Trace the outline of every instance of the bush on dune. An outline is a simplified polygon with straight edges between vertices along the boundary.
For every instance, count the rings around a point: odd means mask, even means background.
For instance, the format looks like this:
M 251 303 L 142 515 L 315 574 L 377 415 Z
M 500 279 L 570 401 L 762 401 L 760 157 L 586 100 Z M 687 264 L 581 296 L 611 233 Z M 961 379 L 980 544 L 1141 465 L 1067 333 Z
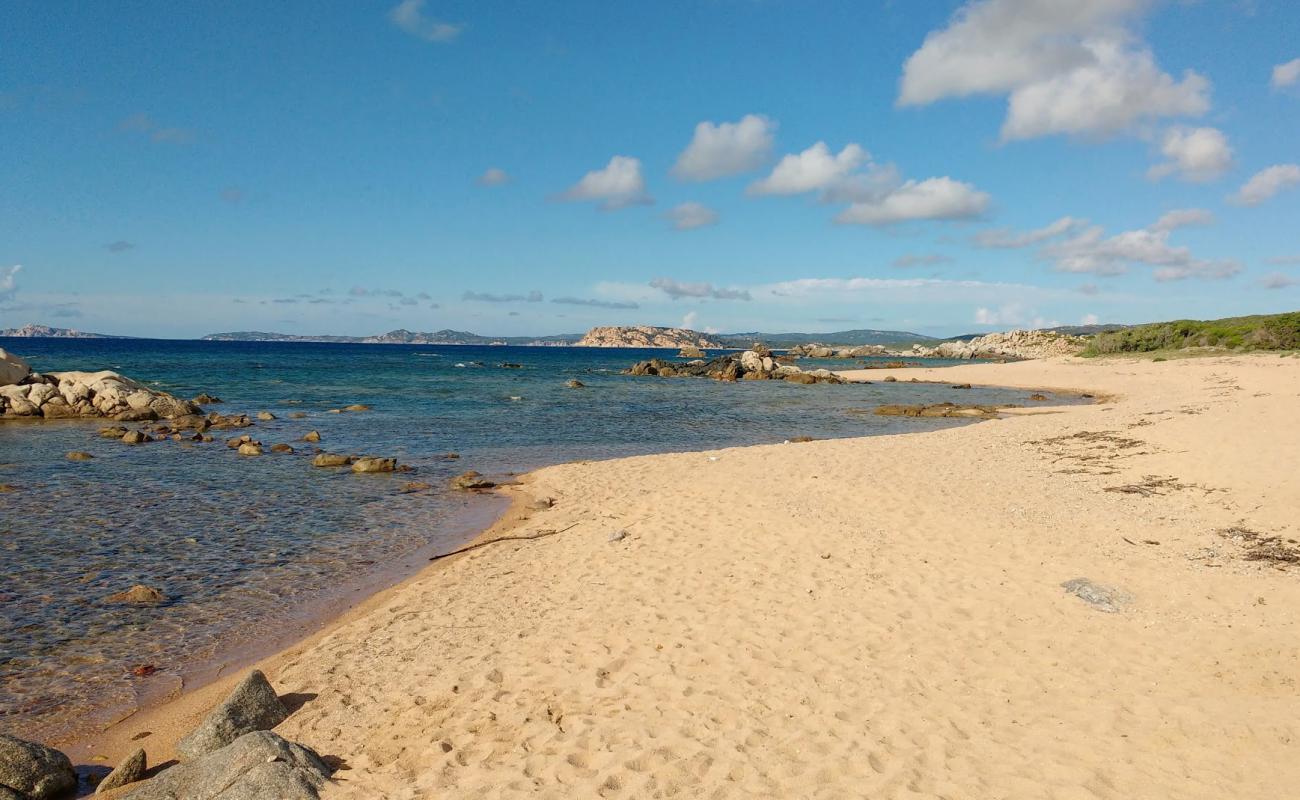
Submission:
M 1208 321 L 1182 320 L 1144 325 L 1096 335 L 1090 342 L 1083 355 L 1149 352 L 1204 347 L 1247 351 L 1254 350 L 1285 350 L 1300 349 L 1300 311 L 1280 314 L 1247 316 Z

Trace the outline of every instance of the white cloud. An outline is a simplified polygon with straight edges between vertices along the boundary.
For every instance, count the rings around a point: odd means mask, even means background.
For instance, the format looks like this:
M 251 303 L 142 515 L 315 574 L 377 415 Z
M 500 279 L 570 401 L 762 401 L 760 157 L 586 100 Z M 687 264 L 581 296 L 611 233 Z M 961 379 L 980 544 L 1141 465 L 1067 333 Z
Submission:
M 1004 141 L 1054 134 L 1111 135 L 1133 127 L 1137 123 L 1163 117 L 1198 115 L 1209 109 L 1209 82 L 1190 70 L 1178 81 L 1159 68 L 1150 49 L 1127 28 L 1151 4 L 1150 0 L 1092 0 L 1083 3 L 1064 0 L 972 0 L 960 8 L 945 29 L 932 31 L 905 63 L 898 101 L 900 105 L 925 105 L 945 98 L 984 94 L 1009 94 L 1008 113 L 1001 132 Z
M 674 229 L 679 230 L 689 230 L 716 224 L 720 217 L 715 210 L 697 202 L 687 202 L 678 205 L 666 213 L 666 217 L 670 220 Z
M 671 173 L 681 180 L 706 181 L 752 171 L 762 166 L 770 156 L 776 123 L 761 115 L 750 114 L 735 122 L 713 123 L 705 120 L 696 126 L 692 140 L 678 158 Z
M 504 169 L 493 167 L 488 169 L 476 180 L 480 185 L 487 186 L 496 186 L 503 185 L 511 181 L 511 177 Z
M 1221 177 L 1233 165 L 1233 151 L 1225 135 L 1217 129 L 1208 127 L 1192 128 L 1174 127 L 1166 131 L 1160 148 L 1167 161 L 1153 166 L 1148 170 L 1148 178 L 1159 179 L 1174 174 L 1187 182 L 1207 182 Z
M 681 282 L 667 278 L 656 278 L 650 282 L 650 286 L 661 291 L 674 300 L 686 298 L 723 300 L 751 300 L 751 294 L 748 290 L 716 287 L 709 283 L 703 282 Z
M 1273 290 L 1284 289 L 1294 286 L 1300 285 L 1300 281 L 1292 276 L 1280 272 L 1276 272 L 1265 276 L 1260 281 L 1260 285 L 1264 288 Z
M 1041 228 L 1018 234 L 1006 228 L 991 229 L 977 233 L 973 238 L 974 243 L 980 247 L 994 249 L 1017 249 L 1031 246 L 1076 230 L 1086 224 L 1086 220 L 1065 216 Z
M 696 311 L 690 311 L 683 316 L 680 327 L 690 330 L 693 330 L 698 320 L 698 315 Z
M 859 145 L 852 143 L 847 145 L 837 154 L 832 154 L 825 142 L 820 141 L 800 153 L 785 155 L 767 177 L 751 184 L 746 191 L 751 195 L 791 195 L 827 189 L 844 180 L 862 165 L 870 161 L 870 154 Z
M 1280 164 L 1271 166 L 1255 174 L 1233 195 L 1229 197 L 1229 201 L 1242 206 L 1258 206 L 1279 192 L 1300 183 L 1300 165 L 1292 164 Z
M 910 180 L 875 200 L 854 203 L 837 216 L 836 221 L 842 223 L 884 225 L 913 220 L 945 220 L 968 219 L 981 215 L 991 203 L 991 197 L 970 184 L 939 176 L 921 181 Z
M 1100 324 L 1100 319 L 1098 315 L 1093 313 L 1083 315 L 1083 316 L 1080 320 L 1080 325 L 1091 326 Z
M 1060 325 L 1059 321 L 1045 318 L 1022 303 L 1014 301 L 1000 305 L 996 308 L 982 307 L 977 308 L 974 315 L 974 322 L 979 325 L 994 326 L 1023 326 L 1030 329 L 1038 329 L 1056 327 Z
M 652 204 L 654 200 L 646 193 L 640 160 L 625 156 L 614 156 L 604 168 L 589 172 L 573 186 L 561 195 L 560 199 L 572 201 L 598 201 L 603 210 L 615 210 L 634 205 Z
M 16 279 L 17 275 L 22 269 L 22 265 L 14 265 L 6 268 L 0 268 L 0 301 L 8 300 L 13 298 L 17 290 L 17 284 Z
M 389 19 L 400 28 L 410 34 L 427 41 L 443 43 L 450 42 L 457 38 L 463 30 L 464 26 L 444 22 L 425 16 L 423 10 L 426 0 L 403 0 L 389 12 Z
M 1203 226 L 1213 224 L 1214 216 L 1209 210 L 1190 208 L 1169 211 L 1163 215 L 1151 226 L 1151 230 L 1164 231 L 1171 231 L 1182 227 Z
M 1232 260 L 1208 260 L 1195 258 L 1187 247 L 1170 245 L 1169 238 L 1173 228 L 1156 226 L 1123 232 L 1107 238 L 1101 226 L 1094 226 L 1069 239 L 1044 246 L 1039 255 L 1053 262 L 1055 271 L 1112 276 L 1126 273 L 1130 265 L 1137 264 L 1154 267 L 1153 277 L 1162 282 L 1191 278 L 1220 279 L 1231 277 L 1241 271 L 1240 263 Z
M 1281 88 L 1291 86 L 1300 81 L 1300 57 L 1290 61 L 1274 66 L 1272 71 L 1271 82 L 1272 87 L 1277 88 Z
M 1281 266 L 1293 266 L 1300 265 L 1300 255 L 1288 255 L 1284 256 L 1278 256 L 1266 258 L 1264 263 Z

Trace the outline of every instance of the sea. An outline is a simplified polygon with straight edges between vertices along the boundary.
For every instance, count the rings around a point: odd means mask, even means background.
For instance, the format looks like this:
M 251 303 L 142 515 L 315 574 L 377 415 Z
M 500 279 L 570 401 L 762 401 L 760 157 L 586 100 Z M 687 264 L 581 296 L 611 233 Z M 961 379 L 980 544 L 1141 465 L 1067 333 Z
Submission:
M 961 391 L 939 384 L 804 385 L 627 376 L 623 371 L 639 360 L 673 354 L 664 350 L 234 342 L 120 339 L 0 339 L 0 346 L 24 357 L 40 372 L 110 369 L 177 396 L 217 395 L 221 414 L 271 412 L 277 418 L 240 431 L 217 432 L 214 443 L 159 441 L 136 447 L 97 437 L 102 421 L 0 422 L 0 732 L 54 742 L 76 739 L 248 659 L 293 642 L 341 610 L 470 540 L 504 509 L 502 498 L 449 490 L 450 478 L 471 468 L 502 482 L 529 469 L 569 461 L 780 442 L 796 437 L 857 437 L 971 424 L 964 420 L 876 417 L 870 410 L 883 403 L 1028 404 L 1028 391 L 981 387 Z M 412 472 L 368 475 L 310 466 L 317 447 L 328 452 L 395 457 Z M 136 583 L 158 588 L 167 598 L 161 605 L 135 608 L 104 600 Z M 295 453 L 240 457 L 223 439 L 245 433 L 269 445 L 288 442 Z M 850 368 L 893 359 L 800 362 L 802 367 Z M 329 413 L 350 403 L 371 406 L 365 413 Z M 69 451 L 89 451 L 93 460 L 70 461 Z M 321 434 L 319 446 L 301 440 L 313 429 Z M 434 488 L 405 491 L 414 480 Z

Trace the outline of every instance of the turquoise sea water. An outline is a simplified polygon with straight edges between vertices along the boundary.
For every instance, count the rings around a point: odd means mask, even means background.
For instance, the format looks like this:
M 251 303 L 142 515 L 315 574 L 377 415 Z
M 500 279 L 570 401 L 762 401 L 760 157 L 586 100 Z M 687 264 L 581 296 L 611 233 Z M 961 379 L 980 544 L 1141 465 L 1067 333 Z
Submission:
M 565 461 L 780 441 L 794 436 L 843 437 L 942 427 L 964 422 L 877 417 L 868 412 L 880 403 L 1025 403 L 1028 392 L 978 387 L 962 391 L 930 384 L 815 385 L 629 377 L 619 370 L 665 351 L 534 348 L 114 340 L 0 340 L 0 346 L 25 356 L 38 371 L 108 368 L 186 398 L 204 391 L 222 398 L 221 413 L 273 412 L 279 419 L 244 430 L 218 433 L 211 445 L 161 441 L 134 448 L 95 436 L 100 422 L 0 423 L 0 483 L 14 488 L 0 497 L 0 731 L 28 737 L 61 738 L 135 707 L 141 695 L 173 688 L 195 665 L 275 634 L 292 637 L 304 613 L 424 563 L 429 552 L 448 551 L 467 539 L 500 504 L 494 499 L 443 490 L 450 477 L 470 468 L 495 476 Z M 395 456 L 414 473 L 364 476 L 310 467 L 314 447 L 298 440 L 309 430 L 319 430 L 324 451 Z M 157 608 L 123 608 L 102 599 L 137 583 L 158 587 L 169 599 Z M 268 445 L 289 442 L 296 454 L 240 457 L 222 441 L 244 432 Z M 328 410 L 355 402 L 370 405 L 369 413 L 333 414 Z M 402 493 L 412 479 L 434 485 L 431 491 Z M 72 449 L 93 453 L 92 461 L 67 461 Z M 142 664 L 159 670 L 149 677 L 132 674 Z M 573 377 L 587 384 L 585 389 L 565 388 Z

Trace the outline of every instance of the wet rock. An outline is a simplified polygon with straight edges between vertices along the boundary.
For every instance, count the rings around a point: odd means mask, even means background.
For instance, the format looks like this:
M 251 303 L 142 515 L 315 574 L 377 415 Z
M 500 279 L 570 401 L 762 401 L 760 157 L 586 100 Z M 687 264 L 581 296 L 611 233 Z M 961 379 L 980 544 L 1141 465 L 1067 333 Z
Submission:
M 401 491 L 404 493 L 413 493 L 428 490 L 432 488 L 432 485 L 424 482 L 413 481 L 407 483 L 403 486 Z
M 136 584 L 125 591 L 114 594 L 103 599 L 106 603 L 140 605 L 157 605 L 166 602 L 166 596 L 158 589 L 141 584 Z
M 890 375 L 883 378 L 883 382 L 889 382 L 887 383 L 897 382 L 897 377 Z
M 176 430 L 205 430 L 210 426 L 210 422 L 207 417 L 196 414 L 194 415 L 185 415 L 177 417 L 171 420 L 171 427 Z
M 303 419 L 307 418 L 308 414 L 300 411 L 296 411 L 289 414 L 289 418 L 294 419 Z
M 219 404 L 224 402 L 219 398 L 206 393 L 201 393 L 192 399 L 192 402 L 199 405 L 204 405 Z
M 376 457 L 364 457 L 356 459 L 351 465 L 351 468 L 354 473 L 371 473 L 392 472 L 397 469 L 396 459 L 392 458 Z
M 285 443 L 278 443 L 271 446 L 270 450 L 274 453 L 287 454 L 291 454 L 295 452 L 293 447 Z
M 253 425 L 252 420 L 246 415 L 222 415 L 212 411 L 207 417 L 209 423 L 211 428 L 221 430 L 237 429 L 249 427 Z
M 261 411 L 256 414 L 258 420 L 263 421 L 272 421 L 278 418 L 272 413 L 268 411 Z
M 230 449 L 238 449 L 246 444 L 257 444 L 250 435 L 241 435 L 241 436 L 226 440 L 226 446 Z
M 360 404 L 354 404 L 343 407 L 342 411 L 347 412 L 363 412 L 371 410 L 370 405 Z
M 259 456 L 263 454 L 262 448 L 259 443 L 251 442 L 240 444 L 237 453 L 243 456 Z
M 1063 582 L 1061 586 L 1068 593 L 1077 597 L 1096 610 L 1106 613 L 1118 613 L 1133 602 L 1132 596 L 1125 590 L 1096 583 L 1086 578 L 1078 578 Z
M 191 761 L 166 770 L 126 796 L 126 800 L 317 800 L 332 771 L 317 753 L 309 748 L 287 740 L 268 730 L 259 730 L 239 737 L 230 744 Z
M 951 386 L 951 388 L 956 389 L 971 389 L 973 386 L 969 383 L 964 383 L 960 384 L 956 384 Z
M 0 790 L 7 788 L 21 800 L 47 800 L 64 796 L 76 788 L 77 778 L 70 761 L 62 752 L 37 743 L 24 740 L 0 733 Z
M 507 362 L 499 364 L 499 367 L 503 369 L 522 369 L 522 364 Z
M 566 388 L 585 388 L 585 384 L 579 380 L 575 379 L 572 379 L 566 382 Z
M 142 749 L 138 749 L 132 753 L 101 781 L 95 790 L 96 794 L 137 782 L 143 778 L 147 769 L 146 752 Z
M 121 436 L 121 442 L 130 445 L 136 445 L 153 441 L 152 437 L 140 431 L 130 430 Z
M 71 461 L 86 461 L 91 460 L 95 457 L 88 452 L 80 451 L 71 451 L 66 454 L 66 458 Z
M 157 413 L 152 409 L 147 407 L 142 409 L 137 409 L 129 408 L 112 415 L 112 419 L 116 421 L 131 422 L 140 422 L 153 421 L 159 418 Z
M 1050 398 L 1040 393 L 1036 393 L 1029 396 L 1030 401 L 1046 401 Z
M 487 489 L 494 487 L 495 483 L 487 479 L 475 470 L 470 470 L 452 479 L 451 484 L 452 488 L 459 490 L 465 491 Z
M 257 731 L 268 731 L 285 720 L 289 713 L 261 670 L 253 670 L 236 687 L 225 701 L 211 712 L 196 729 L 177 743 L 176 750 L 182 761 L 192 761 L 224 748 L 245 734 Z
M 353 460 L 351 456 L 341 455 L 337 454 L 321 453 L 314 458 L 312 464 L 315 467 L 337 467 L 349 465 Z
M 101 438 L 121 439 L 123 435 L 127 434 L 128 429 L 121 426 L 113 426 L 99 429 L 98 434 Z
M 959 405 L 951 403 L 939 403 L 941 404 L 922 405 L 889 404 L 878 406 L 874 413 L 880 416 L 895 416 L 941 418 L 965 417 L 980 418 L 996 417 L 997 409 L 991 406 L 971 405 Z
M 317 431 L 313 430 L 303 435 L 302 440 L 308 442 L 317 442 L 321 441 L 321 434 Z

